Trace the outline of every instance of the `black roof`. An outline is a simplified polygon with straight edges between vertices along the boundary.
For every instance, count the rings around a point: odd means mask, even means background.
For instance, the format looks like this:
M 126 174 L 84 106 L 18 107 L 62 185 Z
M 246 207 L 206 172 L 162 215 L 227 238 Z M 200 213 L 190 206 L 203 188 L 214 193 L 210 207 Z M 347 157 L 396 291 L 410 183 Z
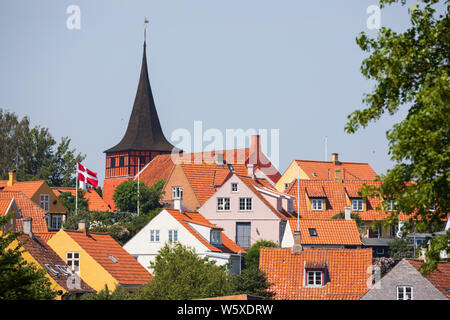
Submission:
M 115 152 L 132 150 L 143 151 L 172 151 L 173 145 L 167 141 L 162 131 L 159 119 L 155 105 L 152 93 L 148 75 L 146 53 L 146 43 L 144 42 L 142 65 L 138 87 L 132 111 L 126 132 L 121 141 L 115 146 L 103 152 Z

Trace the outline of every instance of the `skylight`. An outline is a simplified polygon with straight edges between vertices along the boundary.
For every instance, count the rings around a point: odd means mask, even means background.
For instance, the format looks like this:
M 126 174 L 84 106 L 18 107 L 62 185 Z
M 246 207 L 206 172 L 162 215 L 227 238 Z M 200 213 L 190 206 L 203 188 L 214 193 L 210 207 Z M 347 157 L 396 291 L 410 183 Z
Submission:
M 108 256 L 114 263 L 118 264 L 119 262 L 118 261 L 115 257 L 110 254 Z
M 319 236 L 317 234 L 317 232 L 315 228 L 309 228 L 308 231 L 309 229 L 309 233 L 311 237 L 315 237 Z

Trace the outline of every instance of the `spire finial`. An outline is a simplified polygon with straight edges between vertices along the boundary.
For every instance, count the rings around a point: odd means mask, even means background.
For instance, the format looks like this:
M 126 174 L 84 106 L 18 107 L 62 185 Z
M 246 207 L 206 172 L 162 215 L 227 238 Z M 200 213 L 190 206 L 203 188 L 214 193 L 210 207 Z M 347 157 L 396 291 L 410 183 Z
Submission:
M 147 18 L 144 18 L 144 44 L 146 41 L 146 33 L 147 25 L 149 22 Z

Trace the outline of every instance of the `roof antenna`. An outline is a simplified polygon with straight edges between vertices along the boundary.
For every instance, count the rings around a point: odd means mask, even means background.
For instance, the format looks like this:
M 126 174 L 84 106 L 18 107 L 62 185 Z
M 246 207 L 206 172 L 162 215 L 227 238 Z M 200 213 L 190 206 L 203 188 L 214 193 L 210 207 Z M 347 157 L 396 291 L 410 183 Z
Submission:
M 144 44 L 146 41 L 146 33 L 147 25 L 149 22 L 147 18 L 144 18 Z
M 327 151 L 328 153 L 327 148 L 328 140 L 328 136 L 325 136 L 324 146 L 325 148 L 324 161 L 327 161 Z

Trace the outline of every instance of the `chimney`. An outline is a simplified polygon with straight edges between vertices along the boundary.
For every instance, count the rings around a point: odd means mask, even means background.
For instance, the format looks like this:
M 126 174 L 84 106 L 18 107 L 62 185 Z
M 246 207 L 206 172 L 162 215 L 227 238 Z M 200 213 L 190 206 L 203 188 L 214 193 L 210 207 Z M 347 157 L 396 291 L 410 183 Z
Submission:
M 250 164 L 250 162 L 247 166 L 248 170 L 248 176 L 252 177 L 253 179 L 257 178 L 255 176 L 255 166 L 254 164 Z
M 292 254 L 298 254 L 302 252 L 303 250 L 301 243 L 301 232 L 299 231 L 294 231 L 294 244 L 292 248 Z
M 182 214 L 184 211 L 182 207 L 182 199 L 180 198 L 172 200 L 174 201 L 174 210 L 179 210 Z
M 78 223 L 78 230 L 76 231 L 82 232 L 86 232 L 87 235 L 88 231 L 86 224 L 86 221 L 84 220 L 80 220 Z
M 340 165 L 340 163 L 338 157 L 338 153 L 332 153 L 331 156 L 331 160 L 334 164 L 335 165 Z
M 349 206 L 345 206 L 345 220 L 351 220 L 351 207 Z
M 16 177 L 16 170 L 11 170 L 13 171 L 9 171 L 9 179 L 7 183 L 7 186 L 13 186 L 14 183 L 17 182 Z
M 219 152 L 221 153 L 215 153 L 215 160 L 216 164 L 220 166 L 224 165 L 224 157 L 223 152 Z
M 32 230 L 32 218 L 30 217 L 25 217 L 23 220 L 23 232 L 29 236 L 31 238 L 35 237 L 34 236 Z
M 343 181 L 341 171 L 341 169 L 335 169 L 335 175 L 334 179 L 336 183 L 337 182 L 342 183 Z
M 260 159 L 260 148 L 261 150 L 260 143 L 260 135 L 252 135 L 251 138 L 251 143 L 249 153 L 249 164 L 251 164 L 255 165 L 259 163 Z

